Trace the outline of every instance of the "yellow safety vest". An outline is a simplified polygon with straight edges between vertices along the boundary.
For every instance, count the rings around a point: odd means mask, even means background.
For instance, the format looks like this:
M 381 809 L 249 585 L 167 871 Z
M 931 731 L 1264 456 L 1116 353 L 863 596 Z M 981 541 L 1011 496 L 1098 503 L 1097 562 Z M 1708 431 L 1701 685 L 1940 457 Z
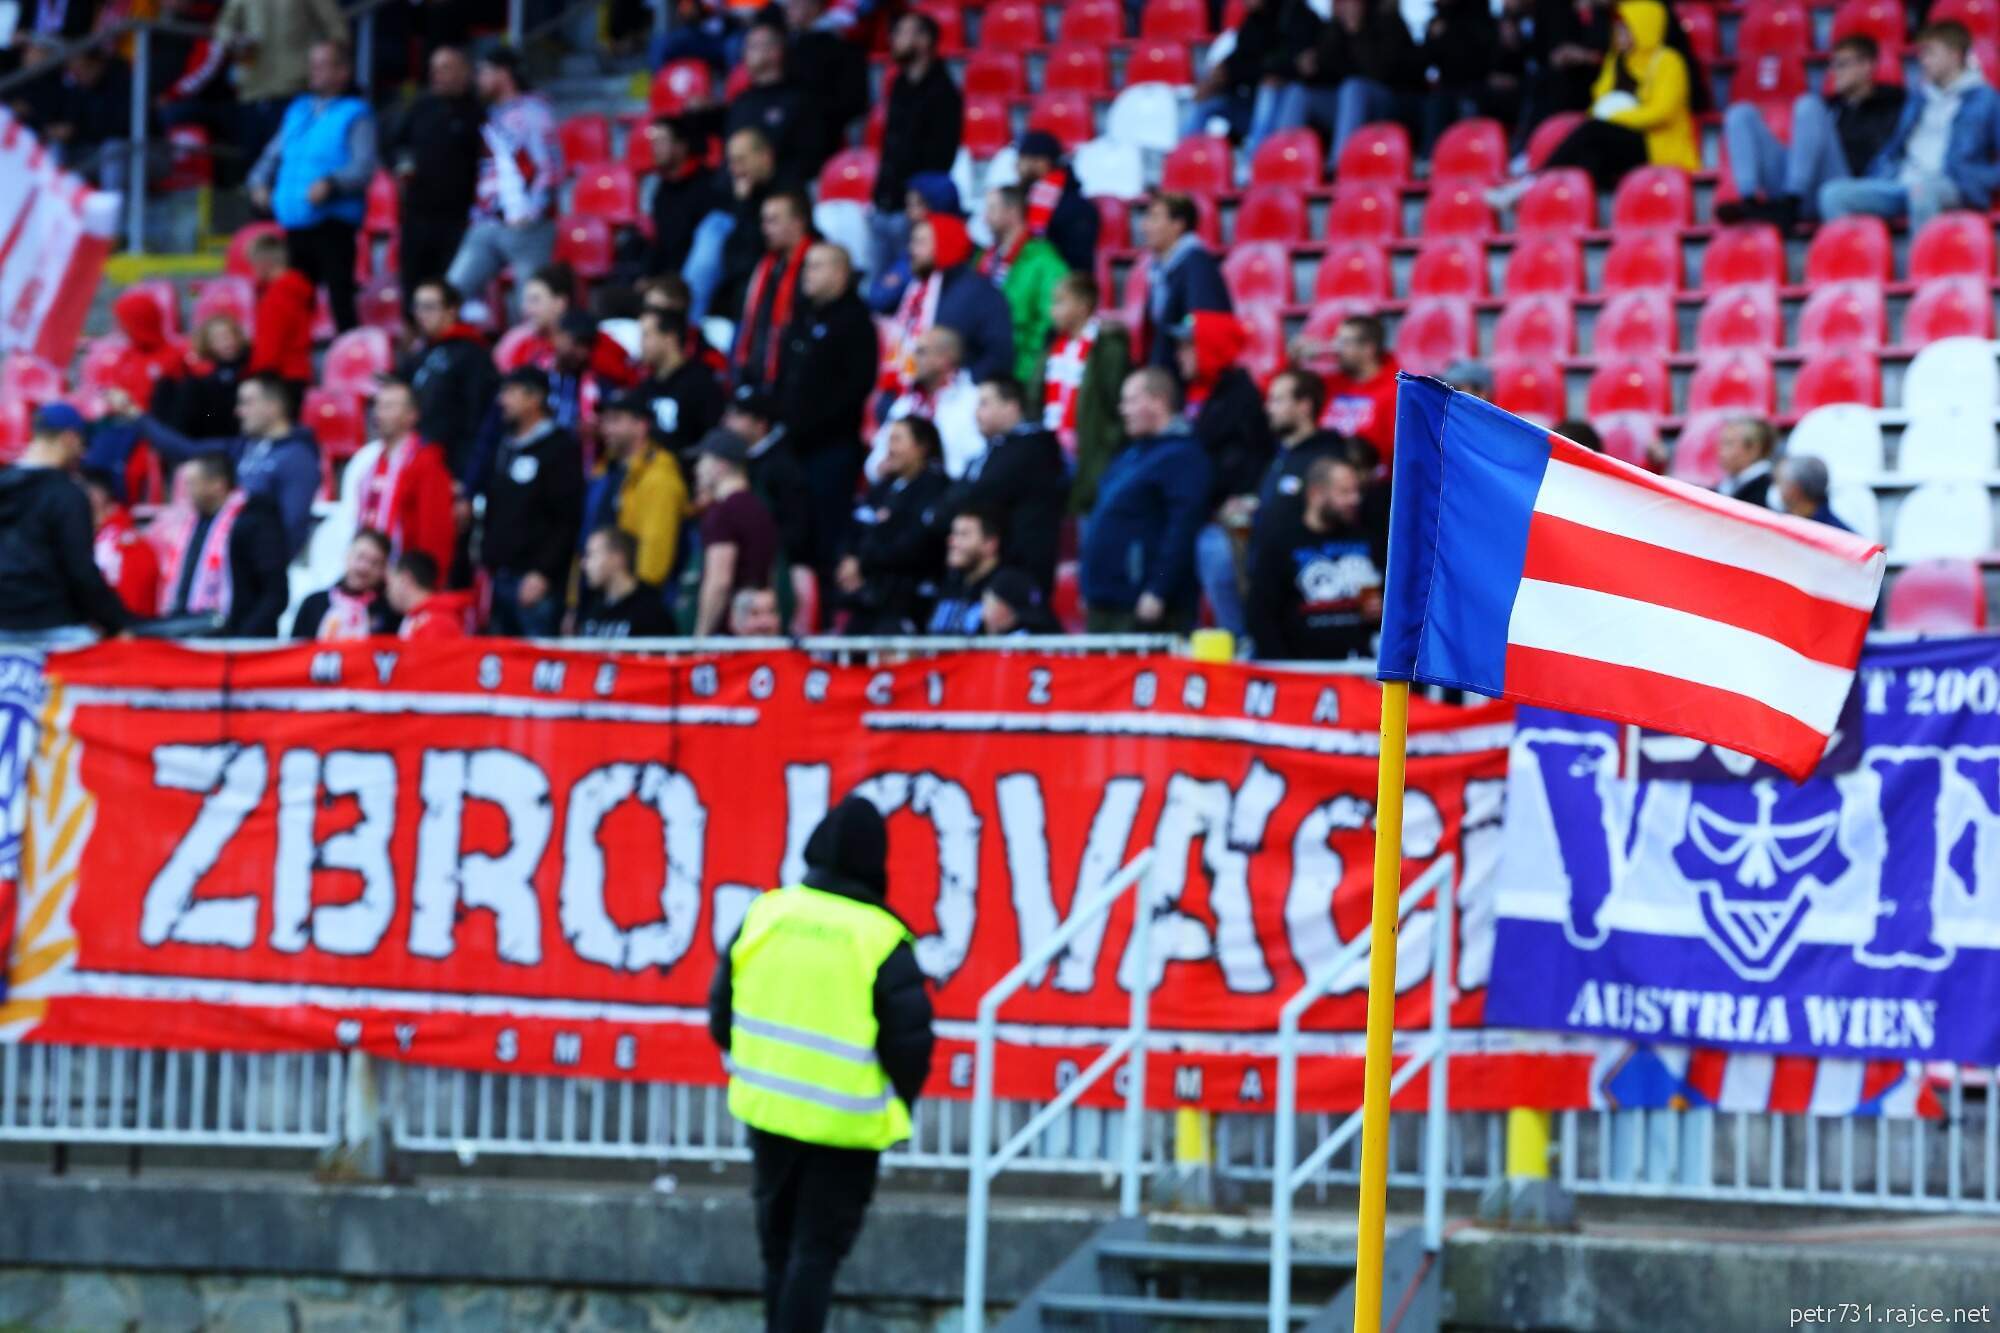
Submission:
M 729 1069 L 729 1111 L 754 1128 L 824 1146 L 882 1150 L 910 1136 L 910 1116 L 877 1058 L 873 989 L 878 969 L 897 945 L 910 937 L 902 923 L 884 909 L 802 884 L 762 895 L 749 909 L 731 953 L 733 1005 Z

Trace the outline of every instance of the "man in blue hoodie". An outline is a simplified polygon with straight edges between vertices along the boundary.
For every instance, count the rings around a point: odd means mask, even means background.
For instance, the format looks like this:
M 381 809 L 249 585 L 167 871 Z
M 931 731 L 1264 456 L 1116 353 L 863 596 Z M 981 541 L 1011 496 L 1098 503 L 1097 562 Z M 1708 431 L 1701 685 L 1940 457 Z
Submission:
M 1213 465 L 1181 416 L 1178 387 L 1168 371 L 1150 366 L 1128 376 L 1120 393 L 1120 413 L 1128 440 L 1100 478 L 1096 503 L 1085 526 L 1079 564 L 1079 583 L 1089 633 L 1184 632 L 1194 627 L 1198 600 L 1194 555 L 1197 532 L 1208 515 Z

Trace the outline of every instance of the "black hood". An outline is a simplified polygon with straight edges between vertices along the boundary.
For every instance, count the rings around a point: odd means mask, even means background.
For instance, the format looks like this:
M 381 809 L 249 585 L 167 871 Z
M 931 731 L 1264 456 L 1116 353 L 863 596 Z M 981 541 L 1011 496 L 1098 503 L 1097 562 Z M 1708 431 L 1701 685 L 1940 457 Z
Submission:
M 858 888 L 878 903 L 886 899 L 886 873 L 887 843 L 886 824 L 877 808 L 864 798 L 850 795 L 837 805 L 815 829 L 806 843 L 807 882 L 814 887 L 843 893 Z

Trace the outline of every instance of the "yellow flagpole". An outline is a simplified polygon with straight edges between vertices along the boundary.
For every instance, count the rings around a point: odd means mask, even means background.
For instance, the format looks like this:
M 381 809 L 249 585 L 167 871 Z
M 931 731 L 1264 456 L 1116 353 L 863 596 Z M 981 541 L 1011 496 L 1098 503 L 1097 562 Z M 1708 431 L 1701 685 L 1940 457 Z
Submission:
M 1380 1333 L 1386 1224 L 1389 1107 L 1396 966 L 1409 687 L 1406 681 L 1390 681 L 1383 684 L 1368 997 L 1361 1168 L 1354 1315 L 1354 1333 Z

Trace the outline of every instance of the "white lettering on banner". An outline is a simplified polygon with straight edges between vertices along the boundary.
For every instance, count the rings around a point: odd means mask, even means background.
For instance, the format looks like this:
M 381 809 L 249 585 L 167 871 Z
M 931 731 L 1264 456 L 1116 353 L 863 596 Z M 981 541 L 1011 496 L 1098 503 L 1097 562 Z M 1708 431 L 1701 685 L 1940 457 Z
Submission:
M 400 654 L 394 651 L 376 651 L 371 655 L 376 671 L 378 683 L 383 686 L 391 685 Z
M 1936 1001 L 1904 998 L 1809 996 L 1803 997 L 1809 1036 L 1816 1045 L 1890 1048 L 1922 1051 L 1934 1048 L 1936 1041 Z
M 874 803 L 886 820 L 907 805 L 910 811 L 930 821 L 937 841 L 938 887 L 934 914 L 939 930 L 918 939 L 914 951 L 923 974 L 942 986 L 965 963 L 976 923 L 979 850 L 981 822 L 963 785 L 930 772 L 878 774 L 857 785 L 854 793 Z
M 566 663 L 560 660 L 542 660 L 534 663 L 531 673 L 531 689 L 538 693 L 559 694 L 563 691 L 566 674 Z
M 430 958 L 447 958 L 453 950 L 460 907 L 494 913 L 497 954 L 504 961 L 527 967 L 542 960 L 541 921 L 533 877 L 548 844 L 554 820 L 548 779 L 534 762 L 510 751 L 489 749 L 477 751 L 434 751 L 425 753 L 420 783 L 424 810 L 419 827 L 409 944 L 411 953 Z M 484 800 L 500 807 L 509 835 L 505 850 L 497 856 L 462 851 L 462 816 L 467 800 Z
M 186 944 L 211 944 L 239 950 L 251 948 L 256 933 L 258 902 L 254 895 L 195 900 L 196 886 L 216 864 L 223 850 L 264 795 L 269 764 L 261 746 L 215 745 L 164 745 L 154 751 L 154 783 L 162 789 L 202 793 L 204 799 L 194 822 L 145 893 L 140 930 L 141 942 L 155 948 L 171 939 Z
M 1009 871 L 1021 956 L 1027 956 L 1062 925 L 1054 900 L 1044 798 L 1038 774 L 1005 774 L 996 782 L 996 795 Z M 1070 896 L 1071 911 L 1098 893 L 1117 874 L 1125 858 L 1145 786 L 1142 778 L 1122 777 L 1107 781 L 1080 860 Z M 1085 994 L 1095 985 L 1097 962 L 1109 918 L 1102 913 L 1086 923 L 1054 961 L 1056 990 Z M 1028 978 L 1031 988 L 1043 984 L 1046 967 Z
M 1486 988 L 1491 974 L 1504 843 L 1505 779 L 1470 779 L 1465 786 L 1465 799 L 1460 834 L 1463 862 L 1458 891 L 1458 936 L 1457 985 L 1462 992 Z
M 558 912 L 563 932 L 580 958 L 631 972 L 673 965 L 687 952 L 695 933 L 700 906 L 707 812 L 688 777 L 656 764 L 615 763 L 585 774 L 571 787 L 563 844 L 564 860 Z M 659 898 L 663 919 L 628 929 L 620 928 L 609 916 L 605 895 L 606 858 L 597 833 L 606 816 L 636 794 L 661 820 L 665 867 Z
M 598 664 L 593 681 L 593 693 L 600 697 L 608 697 L 615 691 L 617 677 L 617 666 L 615 662 L 606 661 Z
M 787 885 L 799 883 L 805 875 L 805 846 L 811 834 L 831 807 L 831 767 L 826 764 L 788 764 L 785 770 L 785 783 L 787 799 L 785 853 L 779 870 L 778 881 Z
M 1317 698 L 1311 719 L 1314 724 L 1337 725 L 1340 720 L 1339 692 L 1329 686 L 1321 690 Z
M 481 658 L 478 664 L 476 680 L 482 688 L 490 691 L 498 688 L 503 680 L 503 664 L 498 654 L 487 654 Z
M 806 674 L 803 687 L 804 698 L 810 703 L 823 703 L 828 696 L 830 685 L 830 674 L 823 669 L 812 669 Z
M 273 879 L 272 948 L 296 953 L 305 947 L 309 921 L 312 944 L 325 953 L 358 957 L 373 952 L 389 928 L 397 897 L 390 850 L 398 780 L 392 756 L 378 752 L 333 751 L 322 758 L 312 750 L 292 749 L 280 759 L 277 851 Z M 354 797 L 361 811 L 359 822 L 319 843 L 313 830 L 322 791 L 329 798 Z M 351 871 L 361 876 L 362 892 L 351 903 L 312 905 L 315 871 Z
M 344 669 L 344 656 L 337 652 L 329 651 L 315 654 L 309 663 L 308 677 L 311 683 L 325 685 L 338 684 L 342 681 Z
M 1259 718 L 1269 718 L 1275 713 L 1277 702 L 1277 688 L 1275 683 L 1269 681 L 1251 680 L 1246 683 L 1242 712 L 1246 717 Z
M 1294 836 L 1292 851 L 1292 879 L 1286 896 L 1285 917 L 1288 942 L 1295 958 L 1329 959 L 1342 947 L 1332 913 L 1333 893 L 1345 876 L 1345 861 L 1328 841 L 1334 832 L 1352 832 L 1367 827 L 1372 819 L 1372 803 L 1356 795 L 1342 795 L 1311 810 L 1301 822 Z
M 1591 978 L 1580 986 L 1565 1020 L 1569 1025 L 1670 1040 L 1784 1045 L 1792 1042 L 1792 1026 L 1786 997 L 1601 982 Z
M 1174 1067 L 1172 1083 L 1173 1094 L 1176 1099 L 1188 1102 L 1197 1102 L 1202 1098 L 1203 1071 L 1201 1066 L 1183 1066 Z

